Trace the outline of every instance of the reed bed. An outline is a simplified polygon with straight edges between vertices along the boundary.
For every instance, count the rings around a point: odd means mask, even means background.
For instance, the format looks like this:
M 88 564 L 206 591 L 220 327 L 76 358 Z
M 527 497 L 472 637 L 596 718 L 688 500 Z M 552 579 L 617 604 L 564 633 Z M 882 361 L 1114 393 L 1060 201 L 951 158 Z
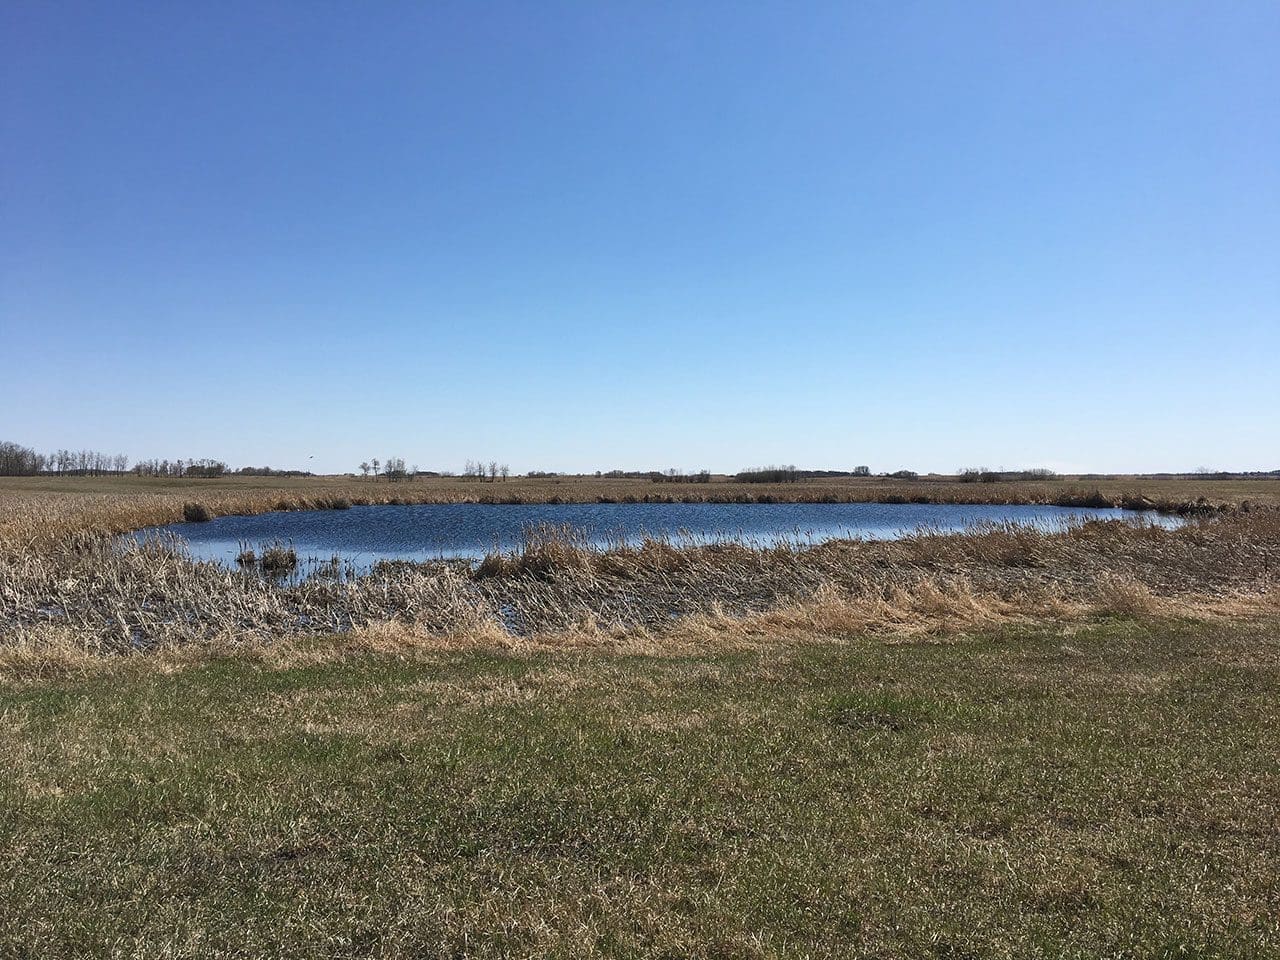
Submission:
M 749 618 L 785 611 L 826 610 L 820 617 L 862 626 L 989 622 L 991 618 L 1125 610 L 1217 596 L 1273 596 L 1280 562 L 1280 511 L 1260 510 L 1193 520 L 1174 530 L 1143 522 L 1097 521 L 1070 523 L 1050 532 L 1011 524 L 985 524 L 960 535 L 923 529 L 897 541 L 842 540 L 825 543 L 700 543 L 668 538 L 594 548 L 567 529 L 532 529 L 520 549 L 494 553 L 480 561 L 384 562 L 362 576 L 327 561 L 314 576 L 286 578 L 263 576 L 253 566 L 235 570 L 189 558 L 179 540 L 156 538 L 141 544 L 88 533 L 68 535 L 53 549 L 0 552 L 0 645 L 25 649 L 69 639 L 88 653 L 114 654 L 186 646 L 259 647 L 291 638 L 365 630 L 392 622 L 421 636 L 531 637 L 586 631 L 595 635 L 684 628 L 699 618 Z

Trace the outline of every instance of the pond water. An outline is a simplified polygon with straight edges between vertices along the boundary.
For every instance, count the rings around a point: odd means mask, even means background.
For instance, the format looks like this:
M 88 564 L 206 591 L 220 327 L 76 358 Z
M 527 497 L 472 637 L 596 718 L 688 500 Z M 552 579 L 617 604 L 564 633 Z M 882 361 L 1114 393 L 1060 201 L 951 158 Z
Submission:
M 572 526 L 596 545 L 621 539 L 634 543 L 652 535 L 701 541 L 730 540 L 760 544 L 784 540 L 810 544 L 838 538 L 893 539 L 921 527 L 955 532 L 980 523 L 1011 522 L 1050 529 L 1074 519 L 1140 519 L 1173 525 L 1176 519 L 1116 509 L 1074 508 L 1041 506 L 906 504 L 528 504 L 524 505 L 440 504 L 353 507 L 347 510 L 277 512 L 251 516 L 226 516 L 202 523 L 181 523 L 136 532 L 139 542 L 162 531 L 184 540 L 192 556 L 232 566 L 244 544 L 256 549 L 275 540 L 293 545 L 300 560 L 339 557 L 356 569 L 366 569 L 379 560 L 425 560 L 480 557 L 495 548 L 510 549 L 519 545 L 527 528 L 543 524 Z

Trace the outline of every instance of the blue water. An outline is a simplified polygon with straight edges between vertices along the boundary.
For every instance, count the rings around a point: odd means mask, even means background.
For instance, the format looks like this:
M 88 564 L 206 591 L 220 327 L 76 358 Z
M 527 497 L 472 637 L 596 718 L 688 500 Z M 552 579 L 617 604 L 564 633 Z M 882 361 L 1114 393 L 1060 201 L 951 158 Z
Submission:
M 507 550 L 519 545 L 525 529 L 538 524 L 571 525 L 596 544 L 623 539 L 634 543 L 647 536 L 690 537 L 698 541 L 727 540 L 770 543 L 785 540 L 813 543 L 839 538 L 892 539 L 924 526 L 945 531 L 960 531 L 982 522 L 1013 522 L 1049 529 L 1073 519 L 1133 519 L 1173 524 L 1175 520 L 1125 510 L 1037 506 L 899 504 L 592 504 L 524 505 L 463 504 L 354 507 L 343 511 L 306 511 L 220 517 L 205 523 L 182 523 L 137 532 L 139 541 L 162 531 L 184 539 L 193 557 L 231 565 L 245 543 L 257 550 L 262 544 L 277 541 L 292 543 L 300 558 L 328 559 L 336 555 L 361 570 L 382 559 L 417 560 L 479 557 L 496 547 Z

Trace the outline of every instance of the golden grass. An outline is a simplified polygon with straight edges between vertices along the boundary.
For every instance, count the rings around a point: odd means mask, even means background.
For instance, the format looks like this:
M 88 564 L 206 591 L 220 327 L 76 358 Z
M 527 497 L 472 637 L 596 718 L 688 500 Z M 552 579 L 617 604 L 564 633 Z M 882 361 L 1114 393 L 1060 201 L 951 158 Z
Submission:
M 922 533 L 889 542 L 835 541 L 812 547 L 687 546 L 652 540 L 637 547 L 595 550 L 550 531 L 535 532 L 523 550 L 488 558 L 474 572 L 464 563 L 389 564 L 347 581 L 320 576 L 285 583 L 196 561 L 160 542 L 120 546 L 81 535 L 60 548 L 0 556 L 0 632 L 6 643 L 18 643 L 35 628 L 62 625 L 79 631 L 86 643 L 119 653 L 178 644 L 202 645 L 218 635 L 236 635 L 247 644 L 350 630 L 386 620 L 401 620 L 433 634 L 464 632 L 491 621 L 520 636 L 561 632 L 593 620 L 606 628 L 664 628 L 671 620 L 721 610 L 738 618 L 819 596 L 822 591 L 867 606 L 911 610 L 900 615 L 914 620 L 983 599 L 984 610 L 996 605 L 1052 613 L 1064 604 L 1084 602 L 1131 614 L 1159 612 L 1163 597 L 1266 590 L 1280 561 L 1280 510 L 1222 516 L 1176 529 L 1111 522 L 1085 522 L 1051 532 L 994 524 L 966 534 Z
M 1231 601 L 1248 610 L 1274 591 L 1274 571 L 1280 568 L 1280 511 L 1264 507 L 1220 512 L 1177 529 L 1116 522 L 1084 522 L 1051 533 L 1010 524 L 988 524 L 962 535 L 927 531 L 892 542 L 835 541 L 814 546 L 690 545 L 658 540 L 597 550 L 563 528 L 532 531 L 522 550 L 488 556 L 475 571 L 460 563 L 392 564 L 351 580 L 315 577 L 293 584 L 195 562 L 162 543 L 116 547 L 106 534 L 190 503 L 189 483 L 164 493 L 54 493 L 20 489 L 0 484 L 0 527 L 8 538 L 0 546 L 0 674 L 18 677 L 64 674 L 108 658 L 131 662 L 143 651 L 162 665 L 236 652 L 271 658 L 377 648 L 377 644 L 430 649 L 605 647 L 621 650 L 668 649 L 689 643 L 741 643 L 758 634 L 774 640 L 806 632 L 816 634 L 953 632 L 1010 622 L 1076 619 L 1100 615 L 1179 616 Z M 226 499 L 202 498 L 217 513 L 234 505 L 280 503 L 285 488 L 294 504 L 318 506 L 338 500 L 337 486 L 295 481 L 277 488 L 211 481 Z M 388 496 L 414 486 L 359 481 L 353 486 Z M 471 490 L 504 486 L 450 481 Z M 422 486 L 424 497 L 454 488 Z
M 878 641 L 904 643 L 956 639 L 973 631 L 1004 627 L 1095 622 L 1110 617 L 1211 622 L 1272 617 L 1280 613 L 1280 585 L 1261 590 L 1190 593 L 1162 598 L 1132 576 L 1107 573 L 1081 595 L 1046 586 L 1014 595 L 977 589 L 968 581 L 929 577 L 885 590 L 849 594 L 825 583 L 804 598 L 745 615 L 728 614 L 717 605 L 654 629 L 644 625 L 606 626 L 590 615 L 565 628 L 515 636 L 494 618 L 477 611 L 470 621 L 441 632 L 403 619 L 377 620 L 343 632 L 317 636 L 291 635 L 269 641 L 228 631 L 204 641 L 124 654 L 65 626 L 44 626 L 0 646 L 0 682 L 74 678 L 102 672 L 174 671 L 228 657 L 253 661 L 273 670 L 332 663 L 354 656 L 370 654 L 410 659 L 447 653 L 477 652 L 530 654 L 573 650 L 632 655 L 696 655 L 714 651 L 750 651 L 801 644 Z

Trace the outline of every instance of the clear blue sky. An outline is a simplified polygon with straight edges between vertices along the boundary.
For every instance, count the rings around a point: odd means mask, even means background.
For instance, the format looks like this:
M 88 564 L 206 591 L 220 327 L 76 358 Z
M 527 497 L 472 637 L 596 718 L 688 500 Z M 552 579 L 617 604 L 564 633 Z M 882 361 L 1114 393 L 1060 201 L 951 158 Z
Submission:
M 167 457 L 202 457 L 339 471 L 393 453 L 425 468 L 459 468 L 467 457 L 507 461 L 514 469 L 737 468 L 762 463 L 949 471 L 968 464 L 1102 470 L 1280 467 L 1280 4 L 1272 2 L 749 3 L 6 2 L 0 17 L 0 439 Z

